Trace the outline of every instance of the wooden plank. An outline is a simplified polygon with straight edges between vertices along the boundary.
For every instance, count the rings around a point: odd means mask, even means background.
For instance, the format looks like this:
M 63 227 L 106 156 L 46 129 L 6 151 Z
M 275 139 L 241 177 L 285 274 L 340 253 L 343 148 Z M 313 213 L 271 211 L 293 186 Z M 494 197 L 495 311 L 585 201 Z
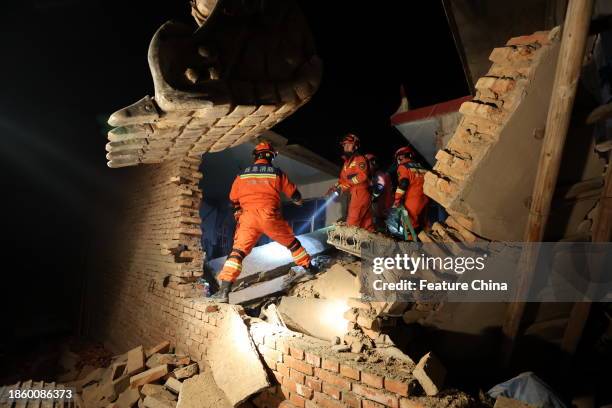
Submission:
M 538 242 L 542 240 L 557 180 L 577 87 L 583 61 L 588 30 L 593 7 L 593 0 L 570 0 L 563 29 L 560 50 L 545 131 L 526 230 L 524 236 L 524 242 Z M 515 302 L 509 304 L 503 330 L 505 337 L 503 354 L 505 363 L 509 362 L 515 340 L 519 333 L 526 305 L 522 300 L 529 291 L 535 272 L 535 267 L 539 251 L 537 245 L 527 245 L 523 251 L 519 263 L 519 279 Z

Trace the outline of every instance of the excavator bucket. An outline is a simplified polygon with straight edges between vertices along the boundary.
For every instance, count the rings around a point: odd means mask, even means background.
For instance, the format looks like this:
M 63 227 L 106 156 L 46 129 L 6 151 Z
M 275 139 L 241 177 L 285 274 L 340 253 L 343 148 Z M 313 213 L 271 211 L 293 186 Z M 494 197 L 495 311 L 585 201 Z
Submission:
M 170 21 L 162 25 L 154 35 L 149 47 L 148 58 L 155 92 L 153 97 L 146 96 L 139 101 L 112 114 L 107 122 L 114 127 L 108 134 L 109 142 L 106 147 L 109 167 L 133 166 L 142 163 L 155 163 L 218 151 L 249 141 L 290 115 L 309 100 L 318 88 L 322 72 L 322 63 L 316 55 L 312 35 L 300 10 L 294 0 L 239 1 L 235 0 L 203 1 L 192 2 L 192 13 L 200 27 Z

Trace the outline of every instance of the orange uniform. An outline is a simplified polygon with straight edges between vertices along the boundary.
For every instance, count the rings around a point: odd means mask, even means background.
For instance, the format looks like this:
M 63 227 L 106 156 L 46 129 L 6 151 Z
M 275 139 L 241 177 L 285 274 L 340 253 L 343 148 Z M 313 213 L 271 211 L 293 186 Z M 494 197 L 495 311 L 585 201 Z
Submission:
M 300 195 L 296 187 L 280 169 L 274 166 L 266 160 L 257 160 L 254 164 L 246 168 L 233 182 L 229 198 L 237 215 L 237 224 L 233 247 L 218 277 L 220 280 L 234 282 L 241 272 L 243 260 L 250 252 L 263 233 L 290 250 L 296 264 L 306 267 L 310 264 L 310 257 L 295 236 L 291 227 L 282 217 L 280 211 L 280 192 L 295 200 L 299 200 Z
M 371 194 L 369 190 L 370 178 L 368 162 L 364 155 L 356 153 L 345 159 L 338 182 L 335 186 L 345 192 L 348 191 L 350 195 L 350 201 L 346 221 L 347 225 L 360 227 L 370 231 L 374 231 L 371 208 Z
M 417 228 L 423 225 L 422 214 L 429 200 L 423 191 L 424 176 L 427 170 L 413 161 L 407 163 L 399 164 L 397 169 L 398 185 L 395 194 L 394 206 L 398 206 L 402 204 L 406 209 L 410 218 L 413 228 Z

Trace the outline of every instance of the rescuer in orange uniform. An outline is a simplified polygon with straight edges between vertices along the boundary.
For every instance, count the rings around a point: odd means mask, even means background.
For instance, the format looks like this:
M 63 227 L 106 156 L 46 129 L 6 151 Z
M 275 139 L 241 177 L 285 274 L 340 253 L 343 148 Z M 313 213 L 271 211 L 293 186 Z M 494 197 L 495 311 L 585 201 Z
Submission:
M 284 193 L 295 204 L 300 206 L 304 203 L 297 188 L 280 169 L 271 164 L 277 153 L 269 142 L 260 142 L 253 151 L 254 163 L 237 176 L 233 183 L 229 197 L 237 223 L 233 247 L 218 277 L 221 282 L 219 291 L 214 295 L 208 298 L 212 301 L 227 302 L 231 287 L 241 272 L 243 259 L 247 256 L 258 241 L 262 234 L 266 235 L 289 249 L 296 264 L 303 267 L 311 274 L 316 272 L 309 255 L 295 236 L 291 227 L 282 217 L 280 210 L 280 192 Z
M 397 208 L 403 205 L 407 211 L 412 227 L 416 230 L 424 225 L 424 217 L 425 209 L 429 199 L 423 192 L 424 176 L 427 170 L 415 160 L 415 153 L 411 147 L 406 146 L 397 150 L 395 154 L 395 158 L 397 165 L 397 171 L 398 185 L 395 193 L 395 197 L 393 207 Z
M 391 178 L 389 173 L 380 169 L 377 161 L 377 157 L 373 154 L 369 153 L 365 155 L 368 162 L 371 175 L 371 193 L 372 197 L 374 222 L 377 227 L 384 229 L 384 223 L 389 211 L 394 201 Z
M 374 231 L 371 208 L 370 177 L 368 162 L 364 155 L 360 154 L 358 149 L 360 142 L 358 137 L 352 134 L 348 134 L 342 139 L 341 143 L 344 152 L 343 156 L 344 162 L 338 181 L 329 191 L 328 195 L 335 193 L 340 194 L 347 191 L 350 195 L 349 207 L 346 221 L 347 225 L 355 226 L 363 228 L 369 231 Z

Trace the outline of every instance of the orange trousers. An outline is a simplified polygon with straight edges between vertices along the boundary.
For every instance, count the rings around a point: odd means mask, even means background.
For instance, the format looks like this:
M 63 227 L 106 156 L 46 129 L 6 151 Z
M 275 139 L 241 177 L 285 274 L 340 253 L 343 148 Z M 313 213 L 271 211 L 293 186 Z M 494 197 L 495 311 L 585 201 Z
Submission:
M 242 269 L 242 261 L 251 251 L 263 233 L 268 237 L 289 249 L 296 264 L 304 267 L 308 267 L 310 263 L 310 257 L 299 241 L 295 236 L 292 229 L 289 225 L 282 217 L 278 209 L 257 208 L 253 209 L 244 210 L 238 221 L 234 237 L 233 247 L 218 277 L 220 280 L 234 282 L 240 274 Z
M 346 220 L 347 225 L 352 226 L 356 226 L 372 232 L 375 229 L 372 217 L 371 200 L 371 195 L 367 186 L 360 187 L 352 187 L 350 191 L 350 199 L 348 208 L 348 212 Z
M 410 195 L 405 197 L 404 206 L 406 209 L 410 218 L 413 228 L 419 228 L 424 226 L 424 215 L 426 214 L 425 210 L 429 200 L 428 196 L 427 196 L 422 193 L 420 194 Z

